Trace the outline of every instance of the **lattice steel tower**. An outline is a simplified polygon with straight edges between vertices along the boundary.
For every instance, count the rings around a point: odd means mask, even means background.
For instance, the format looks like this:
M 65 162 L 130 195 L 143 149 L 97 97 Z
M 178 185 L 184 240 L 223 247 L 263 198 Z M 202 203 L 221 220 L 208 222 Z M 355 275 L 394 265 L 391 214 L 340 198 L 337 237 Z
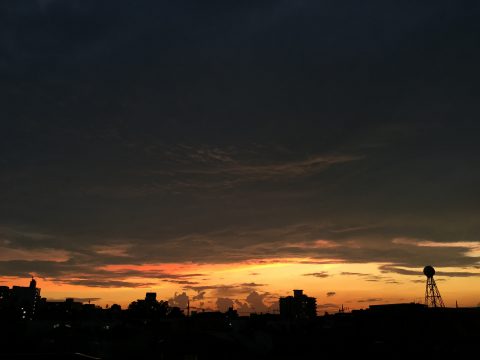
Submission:
M 425 305 L 435 308 L 440 307 L 445 307 L 445 306 L 435 281 L 434 279 L 435 269 L 429 265 L 424 268 L 423 272 L 427 278 L 425 296 Z

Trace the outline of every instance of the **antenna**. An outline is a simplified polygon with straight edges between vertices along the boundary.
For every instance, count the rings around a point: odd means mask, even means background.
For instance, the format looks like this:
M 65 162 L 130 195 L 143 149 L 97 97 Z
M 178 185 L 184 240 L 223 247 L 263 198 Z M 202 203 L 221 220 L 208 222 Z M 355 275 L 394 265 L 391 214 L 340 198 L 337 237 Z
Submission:
M 425 296 L 425 305 L 435 308 L 439 307 L 444 308 L 445 306 L 437 286 L 435 280 L 434 281 L 435 270 L 432 265 L 428 265 L 424 268 L 423 272 L 427 278 Z

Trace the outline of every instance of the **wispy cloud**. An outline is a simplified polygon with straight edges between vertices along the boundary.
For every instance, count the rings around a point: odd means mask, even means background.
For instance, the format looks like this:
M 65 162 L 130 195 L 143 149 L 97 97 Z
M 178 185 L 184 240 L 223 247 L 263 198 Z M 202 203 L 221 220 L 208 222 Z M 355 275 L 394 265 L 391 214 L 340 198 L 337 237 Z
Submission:
M 311 276 L 321 278 L 325 278 L 329 276 L 328 272 L 322 271 L 323 272 L 307 273 L 302 275 L 305 276 Z
M 149 282 L 135 282 L 120 280 L 103 280 L 81 279 L 65 279 L 60 282 L 67 284 L 83 286 L 91 287 L 110 288 L 117 288 L 121 287 L 130 288 L 140 288 L 149 287 L 156 284 Z
M 389 265 L 383 265 L 379 267 L 379 268 L 382 273 L 394 273 L 402 275 L 409 275 L 418 276 L 423 274 L 423 269 L 410 269 Z M 476 272 L 454 271 L 436 271 L 436 276 L 453 277 L 480 277 L 480 272 Z
M 102 298 L 96 297 L 87 298 L 85 297 L 76 297 L 72 299 L 75 300 L 73 301 L 85 303 L 88 302 L 96 302 L 102 300 Z M 48 298 L 47 301 L 50 302 L 63 302 L 67 299 L 65 298 L 57 298 L 59 299 L 53 298 Z
M 280 157 L 274 153 L 265 153 L 264 149 L 257 148 L 247 149 L 222 149 L 215 147 L 180 145 L 163 153 L 167 161 L 176 165 L 168 166 L 168 170 L 162 169 L 152 170 L 152 174 L 162 175 L 164 186 L 183 188 L 197 188 L 230 187 L 247 182 L 255 182 L 273 180 L 278 180 L 311 175 L 327 169 L 332 165 L 357 161 L 364 159 L 364 155 L 340 154 L 316 154 L 303 158 L 293 153 L 288 154 L 289 160 L 285 160 L 285 153 Z M 169 181 L 170 185 L 165 184 L 165 180 Z M 157 182 L 157 187 L 161 184 Z
M 165 279 L 162 281 L 167 282 L 182 285 L 196 285 L 200 283 L 197 281 L 184 280 L 172 279 Z
M 220 284 L 198 285 L 188 285 L 183 288 L 186 290 L 192 290 L 200 294 L 209 291 L 212 296 L 219 297 L 233 297 L 237 296 L 241 294 L 247 294 L 256 291 L 256 289 L 267 286 L 267 284 L 258 284 L 253 282 L 251 283 L 229 284 Z
M 235 163 L 227 166 L 197 170 L 193 169 L 189 170 L 186 169 L 181 171 L 182 173 L 193 174 L 216 175 L 231 175 L 242 178 L 245 180 L 265 180 L 277 177 L 281 177 L 302 176 L 323 170 L 334 164 L 349 162 L 363 159 L 363 156 L 331 155 L 326 156 L 316 156 L 305 159 L 295 161 L 260 164 L 244 164 L 230 159 L 229 163 L 233 162 Z
M 244 283 L 240 284 L 240 286 L 249 287 L 262 287 L 267 285 L 265 284 L 259 284 L 252 282 L 248 283 Z
M 384 300 L 381 298 L 368 298 L 366 299 L 360 299 L 356 301 L 359 303 L 366 303 L 379 302 Z
M 326 303 L 322 304 L 317 304 L 317 309 L 320 310 L 337 309 L 339 308 L 339 305 L 334 303 Z
M 33 274 L 43 277 L 85 286 L 140 286 L 156 281 L 162 281 L 190 288 L 195 291 L 209 290 L 225 297 L 247 292 L 264 285 L 256 282 L 239 284 L 205 285 L 204 274 L 196 273 L 180 274 L 157 267 L 142 267 L 137 264 L 183 263 L 186 259 L 194 263 L 214 264 L 225 263 L 271 264 L 288 262 L 306 264 L 363 263 L 381 263 L 381 275 L 357 272 L 340 272 L 340 276 L 356 276 L 367 282 L 382 282 L 386 284 L 398 285 L 399 280 L 390 278 L 387 274 L 396 274 L 422 277 L 422 267 L 434 258 L 438 276 L 451 277 L 479 277 L 477 258 L 467 253 L 474 246 L 469 242 L 452 242 L 453 246 L 434 246 L 425 240 L 417 241 L 412 238 L 394 241 L 377 233 L 378 228 L 373 229 L 374 233 L 370 236 L 356 236 L 345 238 L 327 238 L 328 234 L 332 234 L 331 229 L 339 228 L 338 224 L 325 222 L 310 223 L 306 222 L 272 227 L 251 227 L 247 226 L 227 227 L 220 230 L 188 232 L 179 236 L 173 232 L 159 239 L 154 236 L 150 238 L 85 238 L 48 235 L 41 231 L 29 231 L 23 232 L 3 229 L 3 254 L 17 254 L 16 258 L 0 260 L 0 275 L 26 277 Z M 302 275 L 326 279 L 330 274 L 325 271 L 311 271 Z M 199 286 L 209 286 L 203 290 Z

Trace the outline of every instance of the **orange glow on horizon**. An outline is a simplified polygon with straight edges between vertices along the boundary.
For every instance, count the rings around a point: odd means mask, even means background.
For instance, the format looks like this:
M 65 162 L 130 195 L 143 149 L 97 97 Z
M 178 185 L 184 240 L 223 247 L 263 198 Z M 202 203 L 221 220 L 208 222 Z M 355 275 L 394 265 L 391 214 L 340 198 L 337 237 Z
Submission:
M 335 262 L 328 260 L 322 261 L 306 258 L 281 258 L 265 260 L 252 260 L 235 263 L 213 264 L 175 263 L 135 265 L 110 265 L 98 268 L 112 273 L 112 279 L 120 279 L 133 285 L 122 287 L 97 287 L 67 283 L 74 279 L 47 279 L 38 277 L 37 282 L 42 291 L 42 296 L 51 299 L 62 299 L 69 297 L 85 299 L 98 298 L 95 303 L 102 306 L 118 303 L 125 309 L 131 301 L 144 297 L 145 292 L 156 291 L 158 299 L 168 300 L 176 294 L 184 292 L 190 297 L 192 307 L 211 309 L 216 309 L 216 299 L 220 297 L 245 302 L 250 292 L 255 291 L 260 294 L 265 294 L 264 301 L 267 305 L 275 304 L 280 296 L 286 296 L 295 288 L 304 289 L 305 293 L 317 298 L 318 314 L 335 311 L 342 305 L 351 309 L 364 308 L 371 304 L 407 302 L 423 302 L 425 279 L 421 269 L 412 269 L 418 271 L 418 275 L 405 275 L 382 272 L 380 266 L 389 264 L 373 263 L 362 264 Z M 456 301 L 462 306 L 477 306 L 480 296 L 476 289 L 480 288 L 480 271 L 470 276 L 437 276 L 437 283 L 447 306 L 454 306 Z M 27 286 L 29 279 L 11 277 L 0 279 L 0 284 Z M 454 272 L 459 269 L 441 268 L 438 272 Z M 203 291 L 202 300 L 193 300 Z M 134 275 L 128 275 L 127 271 L 134 271 Z M 159 276 L 155 278 L 155 271 Z M 121 278 L 122 273 L 127 274 Z

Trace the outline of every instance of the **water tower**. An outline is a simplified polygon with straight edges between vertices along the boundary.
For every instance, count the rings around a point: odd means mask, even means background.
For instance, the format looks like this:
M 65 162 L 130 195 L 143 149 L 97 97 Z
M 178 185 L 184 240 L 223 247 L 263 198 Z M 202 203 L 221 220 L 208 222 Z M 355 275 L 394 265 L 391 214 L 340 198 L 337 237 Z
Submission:
M 427 278 L 425 296 L 425 305 L 435 308 L 440 307 L 445 307 L 444 303 L 434 279 L 435 269 L 429 265 L 424 268 L 423 272 Z

